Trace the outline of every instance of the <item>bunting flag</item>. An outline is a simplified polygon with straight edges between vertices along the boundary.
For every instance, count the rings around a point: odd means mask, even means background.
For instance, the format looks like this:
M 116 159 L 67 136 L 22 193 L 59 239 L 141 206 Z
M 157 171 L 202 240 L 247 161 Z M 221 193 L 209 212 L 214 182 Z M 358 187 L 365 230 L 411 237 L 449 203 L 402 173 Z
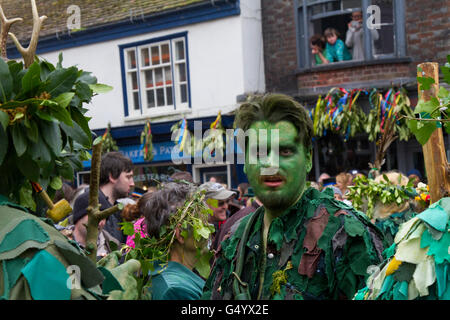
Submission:
M 188 133 L 187 126 L 187 122 L 185 118 L 183 118 L 182 121 L 180 129 L 179 139 L 178 140 L 178 144 L 180 147 L 180 152 L 183 151 L 186 140 Z

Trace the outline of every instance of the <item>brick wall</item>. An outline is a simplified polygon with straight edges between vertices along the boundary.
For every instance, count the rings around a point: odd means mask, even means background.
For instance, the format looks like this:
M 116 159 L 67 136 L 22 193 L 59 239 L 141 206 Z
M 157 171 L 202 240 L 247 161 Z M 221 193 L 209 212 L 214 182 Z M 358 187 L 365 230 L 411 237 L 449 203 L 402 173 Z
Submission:
M 446 57 L 450 52 L 450 0 L 431 0 L 427 1 L 417 0 L 409 0 L 404 3 L 406 3 L 406 10 L 405 17 L 406 21 L 407 49 L 407 54 L 412 57 L 413 61 L 411 65 L 411 72 L 415 74 L 416 65 L 420 63 L 429 61 L 443 63 L 446 61 Z
M 366 83 L 371 81 L 375 82 L 386 81 L 402 78 L 416 78 L 416 64 L 428 61 L 434 61 L 442 64 L 446 61 L 446 57 L 450 52 L 450 0 L 405 0 L 406 7 L 405 18 L 405 27 L 407 47 L 407 55 L 411 61 L 407 62 L 377 64 L 361 66 L 355 66 L 339 69 L 330 70 L 326 68 L 322 71 L 310 70 L 298 73 L 296 39 L 294 0 L 262 0 L 264 47 L 267 91 L 274 91 L 291 93 L 303 88 L 323 87 L 358 82 Z
M 378 81 L 387 80 L 387 81 L 398 78 L 405 78 L 409 73 L 409 63 L 395 63 L 391 64 L 362 65 L 362 66 L 332 70 L 300 73 L 297 78 L 298 82 L 298 89 L 325 86 L 335 86 L 350 83 L 360 82 L 361 83 L 367 83 L 374 80 Z
M 297 56 L 294 1 L 292 0 L 262 0 L 262 19 L 264 50 L 264 54 L 266 77 L 266 90 L 273 92 L 295 92 L 296 88 L 296 78 L 295 73 L 298 67 L 297 62 Z

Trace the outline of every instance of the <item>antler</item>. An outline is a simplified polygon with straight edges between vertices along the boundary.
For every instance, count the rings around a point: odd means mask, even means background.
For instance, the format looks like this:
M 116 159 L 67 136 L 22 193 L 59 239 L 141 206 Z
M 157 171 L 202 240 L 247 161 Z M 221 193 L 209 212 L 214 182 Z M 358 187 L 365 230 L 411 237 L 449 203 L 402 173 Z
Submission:
M 0 45 L 1 55 L 4 60 L 7 60 L 7 58 L 6 43 L 9 30 L 13 23 L 21 21 L 23 21 L 23 19 L 21 18 L 7 19 L 5 15 L 1 6 L 0 4 L 0 12 L 1 28 L 1 32 Z
M 43 21 L 48 18 L 46 15 L 39 17 L 35 0 L 31 0 L 33 19 L 33 29 L 31 39 L 29 45 L 26 49 L 22 47 L 16 37 L 13 33 L 9 33 L 16 46 L 18 50 L 21 54 L 24 59 L 25 68 L 28 68 L 34 61 L 35 54 L 40 30 L 42 26 Z

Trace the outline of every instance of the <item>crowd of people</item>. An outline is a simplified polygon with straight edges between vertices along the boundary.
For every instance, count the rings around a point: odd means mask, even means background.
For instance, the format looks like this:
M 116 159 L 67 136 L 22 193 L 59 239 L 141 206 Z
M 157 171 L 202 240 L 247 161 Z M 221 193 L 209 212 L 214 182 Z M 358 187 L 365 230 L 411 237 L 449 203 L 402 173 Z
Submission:
M 364 39 L 363 18 L 362 11 L 352 11 L 352 19 L 348 24 L 348 28 L 345 36 L 345 40 L 340 39 L 340 34 L 338 30 L 332 27 L 326 28 L 322 34 L 315 34 L 310 39 L 311 52 L 313 56 L 315 65 L 319 65 L 351 60 L 364 60 Z M 372 41 L 378 40 L 379 35 L 376 29 L 370 29 Z
M 362 212 L 355 209 L 347 195 L 356 177 L 363 174 L 354 170 L 340 173 L 334 177 L 323 172 L 316 182 L 308 183 L 307 177 L 312 167 L 312 124 L 305 109 L 290 97 L 278 94 L 267 94 L 242 105 L 236 115 L 236 126 L 244 130 L 253 129 L 282 130 L 283 136 L 275 145 L 278 150 L 271 150 L 271 135 L 258 135 L 256 141 L 249 140 L 245 150 L 256 150 L 261 143 L 269 145 L 268 158 L 255 163 L 246 161 L 244 168 L 249 183 L 241 183 L 235 191 L 215 177 L 201 184 L 194 183 L 189 172 L 175 172 L 168 181 L 143 193 L 132 193 L 134 187 L 132 162 L 120 152 L 110 152 L 103 155 L 100 168 L 99 201 L 102 209 L 109 208 L 118 202 L 127 203 L 123 210 L 114 214 L 99 224 L 99 230 L 97 259 L 101 261 L 107 255 L 118 250 L 123 255 L 134 247 L 137 233 L 142 238 L 161 239 L 169 226 L 174 229 L 166 263 L 155 263 L 149 272 L 148 294 L 155 300 L 183 299 L 352 299 L 366 284 L 368 267 L 383 263 L 385 250 L 393 243 L 394 234 L 387 238 L 384 229 L 376 226 L 377 221 L 395 213 L 408 211 L 403 203 L 394 208 L 380 208 L 372 221 Z M 73 204 L 73 213 L 57 227 L 73 239 L 81 248 L 85 247 L 89 188 L 65 194 Z M 195 235 L 189 227 L 182 227 L 184 214 L 174 225 L 173 218 L 196 191 L 204 193 L 204 203 L 210 213 L 206 220 L 195 210 L 193 219 L 211 227 L 211 236 L 206 239 Z M 418 185 L 422 177 L 416 169 L 405 175 L 395 172 L 386 173 L 393 183 L 405 184 L 413 177 Z M 210 272 L 205 277 L 195 267 L 205 252 L 212 252 L 213 256 L 209 262 Z M 265 175 L 262 170 L 273 166 L 271 152 L 280 154 L 276 172 Z M 125 235 L 121 227 L 124 220 L 134 223 L 135 235 Z

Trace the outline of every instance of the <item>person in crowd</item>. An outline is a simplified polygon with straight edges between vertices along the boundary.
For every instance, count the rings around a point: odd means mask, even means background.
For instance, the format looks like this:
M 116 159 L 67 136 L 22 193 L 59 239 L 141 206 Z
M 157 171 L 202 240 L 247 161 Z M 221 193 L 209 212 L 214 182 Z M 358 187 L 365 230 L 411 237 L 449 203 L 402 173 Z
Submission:
M 350 60 L 353 58 L 349 51 L 344 42 L 339 38 L 340 34 L 335 28 L 328 28 L 324 30 L 324 35 L 327 41 L 326 48 L 326 54 L 325 58 L 330 62 L 338 62 Z
M 217 233 L 220 227 L 228 217 L 228 200 L 236 194 L 234 192 L 226 189 L 219 183 L 208 182 L 200 185 L 199 190 L 206 190 L 205 198 L 208 205 L 213 211 L 213 215 L 209 217 L 209 222 L 213 224 Z
M 128 196 L 134 187 L 133 172 L 133 164 L 131 160 L 120 152 L 108 152 L 102 156 L 100 169 L 99 196 L 100 211 L 113 206 L 117 199 L 124 198 Z M 120 224 L 122 221 L 120 210 L 107 218 L 106 222 L 103 229 L 109 233 L 111 237 L 115 239 L 117 243 L 123 244 L 126 242 L 126 238 L 121 230 Z M 87 214 L 87 209 L 89 202 L 89 188 L 86 188 L 85 192 L 80 195 L 75 201 L 73 209 L 74 224 Z
M 325 187 L 325 189 L 323 190 L 330 189 L 333 191 L 333 195 L 336 200 L 343 201 L 344 199 L 342 192 L 338 187 L 334 185 L 330 185 L 330 186 Z
M 330 179 L 332 177 L 327 173 L 324 173 L 320 174 L 320 175 L 317 181 L 317 182 L 319 185 L 321 191 L 324 187 L 324 182 L 326 179 Z
M 352 184 L 353 177 L 352 174 L 344 172 L 340 172 L 336 177 L 336 185 L 340 190 L 342 194 L 342 199 L 346 198 L 346 196 L 345 196 L 348 191 L 348 187 Z
M 98 229 L 99 230 L 97 244 L 97 259 L 101 259 L 113 251 L 110 242 L 114 242 L 118 247 L 121 245 L 104 227 L 106 223 L 106 219 L 104 219 L 99 222 Z M 83 213 L 82 211 L 77 211 L 73 216 L 74 227 L 72 235 L 72 239 L 84 250 L 86 246 L 87 232 L 88 217 L 87 213 Z
M 170 177 L 170 179 L 173 181 L 179 181 L 183 180 L 190 183 L 193 183 L 193 179 L 192 174 L 186 171 L 180 171 L 173 173 Z
M 247 183 L 240 183 L 238 186 L 239 196 L 238 194 L 238 199 L 239 203 L 243 206 L 245 206 L 247 201 L 248 197 L 245 196 L 249 187 L 249 184 Z
M 409 220 L 415 216 L 415 212 L 413 202 L 413 196 L 409 201 L 406 200 L 400 204 L 395 203 L 385 204 L 379 201 L 375 204 L 373 218 L 376 225 L 384 232 L 385 238 L 389 246 L 394 242 L 394 238 L 401 224 Z M 400 186 L 406 186 L 409 180 L 405 175 L 393 170 L 385 173 L 391 183 Z M 381 175 L 374 179 L 376 183 L 385 182 L 383 175 Z
M 327 58 L 326 59 L 327 52 L 326 50 L 325 39 L 322 35 L 316 34 L 311 37 L 310 40 L 311 51 L 313 55 L 315 64 L 318 65 L 324 64 L 328 64 L 329 62 Z
M 257 133 L 256 139 L 246 139 L 244 172 L 262 206 L 242 219 L 231 237 L 221 242 L 221 248 L 217 253 L 203 291 L 202 299 L 350 299 L 364 285 L 367 267 L 380 262 L 384 248 L 381 233 L 363 214 L 338 201 L 326 192 L 320 192 L 313 188 L 305 188 L 307 176 L 312 167 L 312 122 L 305 108 L 291 97 L 283 94 L 268 94 L 255 96 L 239 107 L 235 119 L 235 127 L 247 132 L 250 128 Z M 250 160 L 249 155 L 260 149 L 262 145 L 267 147 L 268 156 Z M 272 141 L 272 130 L 283 131 L 278 141 Z M 263 135 L 262 129 L 269 131 Z
M 215 252 L 219 251 L 221 242 L 225 240 L 231 236 L 235 232 L 237 227 L 242 219 L 249 214 L 255 211 L 262 205 L 261 201 L 257 197 L 253 197 L 251 203 L 237 212 L 232 216 L 228 219 L 224 223 L 217 233 L 212 243 L 211 248 Z
M 413 184 L 414 182 L 414 185 L 415 189 L 420 181 L 421 183 L 422 177 L 422 176 L 419 170 L 415 169 L 411 169 L 413 170 L 408 171 L 407 175 L 408 179 L 414 178 Z
M 352 11 L 352 20 L 348 24 L 348 30 L 347 30 L 345 43 L 347 47 L 351 48 L 353 60 L 364 60 L 365 57 L 364 52 L 364 38 L 363 17 L 362 10 Z M 372 40 L 372 42 L 378 40 L 379 36 L 378 31 L 374 28 L 370 29 Z
M 180 230 L 176 229 L 174 242 L 170 248 L 168 264 L 165 267 L 155 262 L 155 270 L 151 272 L 151 285 L 149 288 L 150 293 L 153 300 L 196 300 L 200 298 L 205 281 L 193 271 L 198 258 L 197 249 L 203 247 L 206 249 L 207 243 L 196 243 L 192 233 L 186 238 L 182 236 Z M 169 182 L 164 184 L 162 188 L 150 194 L 145 194 L 138 202 L 135 209 L 139 211 L 145 218 L 143 226 L 146 235 L 159 239 L 161 227 L 169 225 L 169 219 L 194 191 L 195 187 L 191 184 Z

